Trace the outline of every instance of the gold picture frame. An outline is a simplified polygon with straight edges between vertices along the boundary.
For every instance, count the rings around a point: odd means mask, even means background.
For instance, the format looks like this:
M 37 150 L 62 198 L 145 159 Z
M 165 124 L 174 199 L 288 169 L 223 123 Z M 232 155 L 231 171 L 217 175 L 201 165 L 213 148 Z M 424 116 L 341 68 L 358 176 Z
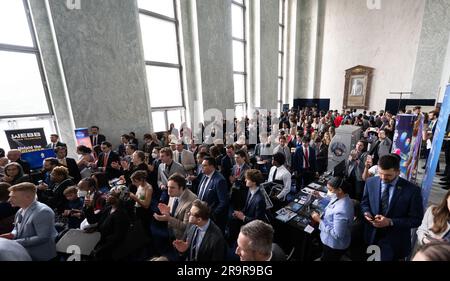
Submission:
M 374 69 L 375 68 L 359 65 L 346 70 L 345 80 L 344 101 L 343 105 L 343 109 L 368 109 L 372 80 Z

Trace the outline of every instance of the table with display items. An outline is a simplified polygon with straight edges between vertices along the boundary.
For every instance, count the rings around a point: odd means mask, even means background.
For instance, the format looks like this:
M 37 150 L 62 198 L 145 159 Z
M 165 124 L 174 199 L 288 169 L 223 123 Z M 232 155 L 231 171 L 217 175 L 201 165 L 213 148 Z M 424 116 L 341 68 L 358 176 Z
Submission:
M 311 213 L 316 212 L 322 215 L 330 200 L 327 194 L 326 184 L 328 177 L 323 177 L 318 180 L 304 187 L 295 194 L 293 199 L 284 207 L 277 210 L 273 210 L 273 224 L 275 231 L 275 242 L 281 246 L 288 253 L 293 251 L 292 259 L 303 261 L 306 260 L 314 260 L 320 256 L 321 246 L 318 228 L 318 225 L 311 220 Z

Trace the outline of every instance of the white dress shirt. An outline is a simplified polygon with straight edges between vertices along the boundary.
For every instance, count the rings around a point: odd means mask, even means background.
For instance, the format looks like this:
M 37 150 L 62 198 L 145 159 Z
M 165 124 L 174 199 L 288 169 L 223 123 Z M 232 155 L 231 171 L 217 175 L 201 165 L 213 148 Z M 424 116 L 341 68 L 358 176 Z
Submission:
M 276 169 L 277 171 L 276 175 L 274 180 L 278 180 L 283 181 L 284 188 L 281 191 L 277 196 L 277 198 L 283 201 L 285 200 L 286 195 L 290 193 L 291 187 L 291 173 L 287 170 L 285 166 L 281 166 L 277 168 L 276 166 L 272 166 L 269 173 L 268 179 L 269 183 L 273 181 L 273 176 L 275 172 Z

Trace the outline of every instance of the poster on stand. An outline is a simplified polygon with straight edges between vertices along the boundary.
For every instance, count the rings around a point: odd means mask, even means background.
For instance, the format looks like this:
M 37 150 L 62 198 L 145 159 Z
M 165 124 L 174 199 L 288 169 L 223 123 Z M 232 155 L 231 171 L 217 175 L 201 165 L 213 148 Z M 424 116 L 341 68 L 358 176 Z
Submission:
M 79 128 L 75 129 L 75 135 L 77 143 L 77 145 L 83 145 L 87 147 L 92 148 L 92 144 L 90 139 L 89 132 L 88 128 Z
M 393 142 L 392 152 L 400 156 L 401 160 L 400 165 L 400 176 L 409 181 L 414 180 L 416 176 L 422 140 L 423 116 L 422 115 L 400 114 L 396 116 L 396 125 Z

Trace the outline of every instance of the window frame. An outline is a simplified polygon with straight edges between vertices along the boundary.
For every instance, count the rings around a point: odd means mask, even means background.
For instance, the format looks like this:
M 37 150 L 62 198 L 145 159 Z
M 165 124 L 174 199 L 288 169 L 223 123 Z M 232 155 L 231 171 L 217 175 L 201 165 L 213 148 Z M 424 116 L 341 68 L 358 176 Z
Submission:
M 278 52 L 279 61 L 278 62 L 278 66 L 281 70 L 281 73 L 278 73 L 278 67 L 277 69 L 277 81 L 279 84 L 277 90 L 278 90 L 277 97 L 277 102 L 279 109 L 279 111 L 281 111 L 283 102 L 283 90 L 284 74 L 285 76 L 284 69 L 284 59 L 285 55 L 284 51 L 285 43 L 285 38 L 286 18 L 286 0 L 279 0 L 280 7 L 281 11 L 281 22 L 278 23 L 279 31 L 281 35 L 281 46 L 279 44 L 278 47 L 279 47 Z M 281 47 L 281 51 L 280 48 Z
M 41 53 L 39 47 L 36 35 L 36 31 L 32 20 L 30 8 L 27 0 L 22 0 L 23 6 L 25 13 L 33 46 L 32 47 L 2 43 L 0 42 L 0 51 L 10 52 L 17 53 L 34 54 L 37 61 L 37 63 L 45 97 L 46 103 L 47 103 L 48 113 L 40 113 L 36 114 L 28 113 L 23 114 L 1 115 L 0 113 L 0 119 L 12 119 L 16 118 L 37 117 L 47 117 L 54 118 L 54 110 L 51 102 L 50 95 L 47 82 L 45 73 L 42 61 Z M 56 123 L 55 124 L 55 128 L 57 128 Z
M 180 23 L 178 19 L 177 6 L 177 0 L 173 0 L 174 18 L 144 9 L 138 7 L 138 11 L 139 15 L 149 16 L 157 19 L 173 23 L 175 26 L 176 39 L 177 51 L 178 64 L 155 61 L 149 61 L 144 58 L 145 66 L 151 66 L 173 68 L 178 69 L 179 78 L 180 86 L 180 90 L 181 106 L 175 106 L 151 107 L 151 112 L 158 111 L 163 111 L 164 113 L 166 124 L 166 128 L 169 128 L 167 111 L 176 110 L 182 110 L 182 120 L 186 120 L 186 110 L 185 91 L 183 81 L 183 67 L 181 61 L 181 55 L 180 30 Z M 151 105 L 151 97 L 149 93 L 150 103 Z M 147 87 L 149 86 L 147 83 Z M 142 30 L 141 33 L 142 36 Z
M 234 38 L 232 33 L 232 46 L 234 41 L 237 41 L 243 43 L 244 47 L 244 71 L 235 71 L 234 68 L 234 56 L 233 59 L 233 77 L 234 77 L 235 74 L 242 75 L 244 78 L 244 102 L 238 102 L 234 101 L 234 105 L 235 107 L 244 105 L 244 111 L 246 114 L 247 102 L 247 91 L 248 93 L 247 84 L 248 75 L 247 66 L 247 47 L 246 16 L 247 8 L 246 4 L 246 0 L 243 0 L 242 3 L 237 2 L 233 0 L 232 0 L 230 5 L 236 5 L 242 8 L 243 14 L 243 39 L 235 37 Z M 233 83 L 234 83 L 234 79 L 233 79 Z

